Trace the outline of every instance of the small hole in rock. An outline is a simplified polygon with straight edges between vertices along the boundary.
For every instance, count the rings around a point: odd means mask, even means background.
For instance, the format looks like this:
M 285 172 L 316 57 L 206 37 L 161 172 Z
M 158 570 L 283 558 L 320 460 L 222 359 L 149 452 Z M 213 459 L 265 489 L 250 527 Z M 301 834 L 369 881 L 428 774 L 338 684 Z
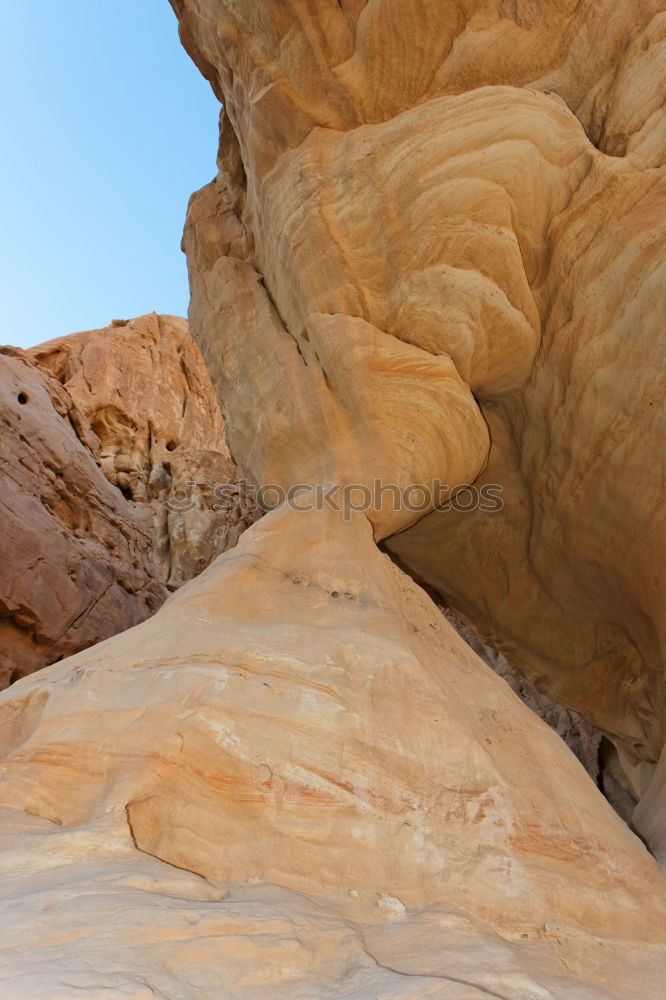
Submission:
M 171 440 L 171 441 L 167 442 L 166 447 L 167 450 L 171 452 L 175 450 L 177 446 L 177 444 L 175 441 Z
M 17 397 L 19 404 L 23 405 L 27 404 L 28 400 L 28 395 L 24 392 L 20 392 Z

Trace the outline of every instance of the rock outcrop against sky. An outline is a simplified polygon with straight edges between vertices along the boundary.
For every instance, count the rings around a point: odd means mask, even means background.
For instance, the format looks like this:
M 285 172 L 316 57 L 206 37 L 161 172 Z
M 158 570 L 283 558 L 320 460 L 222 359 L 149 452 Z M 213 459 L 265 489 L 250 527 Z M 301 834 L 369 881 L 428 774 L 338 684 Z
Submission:
M 653 785 L 666 727 L 664 688 L 664 488 L 664 233 L 666 120 L 658 95 L 665 79 L 666 16 L 659 3 L 415 3 L 235 4 L 176 2 L 183 41 L 224 102 L 219 176 L 192 199 L 185 236 L 192 286 L 191 327 L 226 404 L 233 453 L 250 478 L 283 482 L 332 481 L 501 486 L 503 510 L 369 511 L 377 537 L 391 536 L 387 548 L 547 694 L 573 708 L 606 734 L 616 756 L 616 772 L 633 803 L 663 795 Z M 260 393 L 274 416 L 256 431 L 253 400 Z M 635 820 L 652 841 L 645 822 L 645 802 Z
M 4 545 L 0 571 L 0 687 L 131 627 L 154 613 L 171 591 L 202 571 L 217 554 L 233 546 L 255 515 L 243 505 L 244 495 L 226 445 L 221 415 L 208 375 L 183 319 L 153 315 L 114 323 L 109 327 L 51 341 L 25 352 L 10 348 L 0 355 L 3 432 L 0 448 Z M 223 493 L 224 485 L 234 486 L 233 496 Z
M 80 439 L 81 455 L 130 510 L 150 521 L 149 543 L 160 581 L 173 589 L 212 559 L 217 530 L 204 495 L 195 529 L 178 534 L 157 510 L 187 475 L 172 456 L 213 452 L 251 483 L 298 491 L 298 498 L 263 517 L 147 621 L 15 684 L 0 696 L 0 807 L 7 874 L 0 903 L 4 988 L 17 998 L 148 998 L 345 1000 L 662 1000 L 666 962 L 666 904 L 658 858 L 664 851 L 663 512 L 664 62 L 666 19 L 659 2 L 328 0 L 173 0 L 184 44 L 223 102 L 218 175 L 190 203 L 184 238 L 192 292 L 190 322 L 224 415 L 224 427 L 183 323 L 154 317 L 40 347 L 30 359 L 5 358 L 46 382 L 43 365 L 99 440 L 99 468 Z M 600 742 L 599 771 L 622 801 L 623 820 L 564 742 L 468 646 L 416 579 L 508 656 L 543 715 L 552 697 Z M 502 510 L 433 509 L 471 482 L 501 488 Z M 335 510 L 317 501 L 319 487 L 342 494 L 353 486 L 371 497 L 362 510 Z M 397 491 L 400 503 L 378 502 L 375 484 Z M 419 510 L 405 499 L 411 487 L 431 497 Z

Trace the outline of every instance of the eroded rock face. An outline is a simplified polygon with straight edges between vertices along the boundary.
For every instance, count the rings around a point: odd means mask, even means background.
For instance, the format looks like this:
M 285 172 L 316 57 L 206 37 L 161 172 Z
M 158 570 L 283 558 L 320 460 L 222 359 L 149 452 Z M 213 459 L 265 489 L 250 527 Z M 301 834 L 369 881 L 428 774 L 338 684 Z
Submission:
M 224 103 L 218 178 L 192 199 L 185 237 L 192 285 L 191 323 L 226 409 L 235 458 L 251 480 L 261 481 L 423 485 L 437 499 L 435 483 L 502 487 L 504 506 L 500 513 L 436 511 L 410 528 L 424 512 L 376 506 L 369 511 L 376 533 L 411 571 L 431 584 L 546 695 L 575 710 L 605 734 L 617 757 L 619 787 L 637 803 L 649 790 L 664 741 L 664 443 L 659 401 L 663 399 L 664 113 L 659 95 L 663 87 L 666 17 L 659 3 L 462 2 L 326 2 L 318 5 L 174 0 L 184 43 Z M 271 416 L 257 426 L 253 401 L 260 393 Z
M 54 379 L 38 368 L 24 352 L 12 349 L 0 355 L 0 465 L 2 522 L 0 604 L 0 686 L 143 621 L 159 607 L 167 595 L 153 567 L 151 525 L 139 510 L 132 509 L 101 472 L 95 460 L 100 445 L 85 416 L 77 408 L 68 392 Z
M 31 929 L 58 884 L 57 962 L 39 968 L 14 952 L 8 973 L 30 997 L 102 992 L 218 995 L 476 998 L 489 995 L 535 1000 L 658 1000 L 663 992 L 664 906 L 659 868 L 562 742 L 476 657 L 417 586 L 374 545 L 401 530 L 410 564 L 421 510 L 372 502 L 363 514 L 281 508 L 251 528 L 236 547 L 170 598 L 156 618 L 21 683 L 0 698 L 0 799 L 7 839 L 31 886 L 20 917 Z M 585 525 L 589 545 L 549 533 L 552 579 L 539 576 L 520 543 L 484 593 L 495 557 L 509 551 L 500 531 L 483 538 L 476 565 L 451 556 L 463 543 L 431 536 L 423 558 L 476 594 L 483 620 L 511 613 L 514 582 L 531 629 L 548 601 L 564 606 L 567 628 L 532 638 L 524 622 L 516 631 L 545 688 L 570 649 L 581 659 L 568 678 L 595 703 L 600 725 L 618 742 L 628 774 L 625 734 L 647 776 L 656 758 L 657 713 L 641 699 L 653 676 L 643 664 L 610 663 L 630 722 L 619 736 L 613 727 L 620 700 L 591 683 L 583 618 L 603 633 L 605 591 L 585 587 L 586 571 L 612 572 L 609 532 L 623 527 L 619 471 L 644 471 L 639 436 L 624 450 L 612 358 L 627 348 L 626 323 L 643 323 L 628 370 L 652 372 L 658 244 L 653 232 L 660 142 L 651 53 L 661 38 L 657 4 L 493 3 L 174 0 L 185 42 L 225 103 L 218 178 L 192 200 L 185 238 L 192 284 L 192 324 L 226 411 L 233 455 L 255 484 L 426 487 L 474 479 L 505 453 L 514 460 L 515 533 L 528 518 L 530 547 L 544 528 L 533 507 L 566 509 L 558 484 L 557 433 L 568 442 L 562 454 L 575 464 L 576 438 L 602 449 L 592 493 L 579 475 L 576 532 L 591 497 L 613 511 L 605 527 Z M 642 479 L 631 515 L 650 531 L 653 494 Z M 625 557 L 617 600 L 631 597 L 635 567 Z M 658 826 L 661 809 L 649 792 L 642 801 L 646 826 Z M 96 955 L 83 971 L 78 959 L 86 946 Z M 584 403 L 585 390 L 597 401 L 594 421 Z M 10 913 L 16 946 L 22 927 Z M 10 878 L 3 899 L 19 892 Z
M 171 590 L 200 573 L 218 554 L 233 546 L 258 513 L 229 455 L 217 401 L 199 353 L 183 319 L 150 315 L 129 321 L 115 321 L 109 327 L 54 340 L 24 352 L 8 348 L 0 355 L 3 432 L 0 454 L 2 466 L 3 549 L 0 572 L 0 686 L 128 628 L 154 613 Z
M 439 605 L 443 614 L 456 631 L 474 651 L 498 676 L 502 677 L 524 704 L 555 731 L 579 760 L 593 781 L 603 784 L 603 776 L 600 761 L 601 734 L 591 726 L 577 713 L 551 700 L 540 692 L 510 664 L 506 657 L 493 647 L 483 641 L 467 627 L 447 608 Z M 624 806 L 624 800 L 616 802 L 607 794 L 617 811 L 626 819 L 630 819 L 633 809 L 627 812 Z
M 565 745 L 472 652 L 421 590 L 377 550 L 366 518 L 282 509 L 250 528 L 237 546 L 169 599 L 154 619 L 16 685 L 0 697 L 1 801 L 10 871 L 21 872 L 21 884 L 6 880 L 3 907 L 20 893 L 24 902 L 2 939 L 18 996 L 70 998 L 82 990 L 187 995 L 196 984 L 198 997 L 313 996 L 480 997 L 488 993 L 520 997 L 658 1000 L 661 991 L 663 913 L 656 863 L 609 806 Z M 47 945 L 38 962 L 24 961 L 21 932 L 54 893 L 61 902 L 40 918 L 40 936 L 57 925 L 57 954 Z
M 171 590 L 202 571 L 216 555 L 235 544 L 240 534 L 258 515 L 244 495 L 237 470 L 230 457 L 217 399 L 199 352 L 189 334 L 187 322 L 179 317 L 152 314 L 128 321 L 116 320 L 108 327 L 53 340 L 32 349 L 27 353 L 64 385 L 100 440 L 100 466 L 107 477 L 133 505 L 145 505 L 154 524 L 154 558 L 159 576 Z

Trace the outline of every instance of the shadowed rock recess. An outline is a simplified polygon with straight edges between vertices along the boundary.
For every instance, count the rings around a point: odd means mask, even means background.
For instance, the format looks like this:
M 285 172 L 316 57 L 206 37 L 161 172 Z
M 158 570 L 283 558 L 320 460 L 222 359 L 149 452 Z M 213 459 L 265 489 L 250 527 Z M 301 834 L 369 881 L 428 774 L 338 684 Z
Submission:
M 219 396 L 232 458 L 249 482 L 283 487 L 420 486 L 434 498 L 428 511 L 384 503 L 355 512 L 280 506 L 247 530 L 236 546 L 171 596 L 152 619 L 17 683 L 0 696 L 0 784 L 4 874 L 0 982 L 11 999 L 143 998 L 282 1000 L 661 1000 L 666 966 L 666 907 L 657 856 L 666 849 L 663 665 L 663 274 L 666 15 L 659 2 L 546 0 L 172 0 L 184 45 L 223 102 L 218 176 L 190 202 L 184 239 L 192 292 L 190 324 Z M 602 737 L 600 759 L 631 824 L 624 823 L 565 744 L 468 646 L 414 578 L 421 580 L 523 674 L 536 706 L 552 698 Z M 123 490 L 143 491 L 143 445 L 133 429 L 120 450 L 101 447 Z M 431 509 L 464 483 L 501 487 L 502 510 Z

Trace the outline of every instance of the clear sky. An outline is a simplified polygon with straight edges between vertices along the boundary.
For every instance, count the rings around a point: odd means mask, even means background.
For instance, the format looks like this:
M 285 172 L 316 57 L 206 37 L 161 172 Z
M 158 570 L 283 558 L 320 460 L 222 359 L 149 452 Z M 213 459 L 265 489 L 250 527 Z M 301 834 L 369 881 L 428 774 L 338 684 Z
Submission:
M 218 105 L 208 85 L 179 44 L 175 14 L 165 0 L 0 0 L 0 131 L 4 151 L 0 159 L 0 343 L 28 346 L 68 333 L 106 325 L 112 318 L 128 318 L 152 311 L 186 315 L 188 299 L 186 263 L 179 246 L 189 195 L 215 175 Z

